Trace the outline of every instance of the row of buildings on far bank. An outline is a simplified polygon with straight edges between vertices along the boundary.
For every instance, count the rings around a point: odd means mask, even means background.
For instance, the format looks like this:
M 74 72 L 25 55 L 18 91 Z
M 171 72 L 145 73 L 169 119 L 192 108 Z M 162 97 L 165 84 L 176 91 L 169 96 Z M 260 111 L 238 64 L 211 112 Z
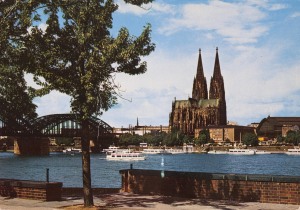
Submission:
M 213 75 L 210 81 L 209 91 L 208 92 L 206 77 L 205 77 L 202 63 L 201 50 L 199 50 L 198 62 L 196 74 L 193 82 L 192 97 L 185 100 L 179 100 L 175 99 L 172 103 L 168 126 L 140 126 L 138 120 L 136 126 L 130 126 L 127 128 L 115 128 L 114 132 L 121 135 L 125 133 L 133 133 L 141 135 L 146 133 L 161 132 L 170 132 L 172 128 L 176 128 L 185 134 L 197 138 L 201 130 L 208 130 L 211 138 L 215 143 L 234 142 L 240 142 L 242 136 L 246 133 L 254 133 L 258 135 L 260 141 L 264 141 L 277 138 L 279 136 L 285 136 L 289 130 L 298 131 L 300 126 L 300 117 L 269 117 L 262 119 L 260 123 L 253 123 L 247 126 L 236 125 L 238 123 L 231 123 L 227 121 L 227 113 L 225 92 L 224 83 L 219 60 L 218 48 L 216 48 L 216 52 Z
M 273 117 L 269 116 L 264 118 L 258 123 L 252 123 L 246 126 L 238 125 L 234 122 L 230 122 L 226 125 L 212 125 L 201 128 L 195 129 L 194 134 L 190 136 L 197 138 L 201 130 L 206 129 L 209 131 L 210 137 L 216 143 L 224 143 L 229 141 L 233 143 L 236 142 L 240 142 L 242 136 L 246 133 L 255 133 L 258 137 L 261 144 L 267 143 L 268 140 L 275 140 L 279 136 L 285 137 L 288 131 L 299 131 L 300 125 L 300 117 Z M 161 125 L 157 126 L 147 125 L 140 125 L 130 125 L 127 127 L 118 128 L 114 128 L 114 133 L 119 136 L 128 133 L 134 134 L 143 135 L 147 133 L 157 133 L 164 132 L 169 133 L 173 127 L 169 126 L 165 126 Z

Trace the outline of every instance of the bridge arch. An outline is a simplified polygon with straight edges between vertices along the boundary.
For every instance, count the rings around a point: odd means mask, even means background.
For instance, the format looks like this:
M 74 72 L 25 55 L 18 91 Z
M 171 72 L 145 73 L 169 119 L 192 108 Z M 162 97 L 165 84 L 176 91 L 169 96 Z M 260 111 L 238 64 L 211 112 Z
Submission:
M 31 122 L 30 122 L 25 119 L 4 119 L 4 118 L 0 116 L 0 136 L 4 136 L 21 135 L 28 135 L 32 133 L 32 126 Z
M 74 142 L 75 146 L 81 146 L 80 138 L 73 138 L 76 137 L 81 137 L 81 126 L 80 121 L 75 114 L 53 114 L 40 117 L 30 122 L 23 120 L 9 120 L 5 121 L 0 115 L 0 136 L 13 136 L 17 137 L 14 142 L 14 150 L 15 154 L 45 155 L 49 154 L 49 138 L 64 137 L 76 139 L 77 143 Z M 89 129 L 89 137 L 91 142 L 91 149 L 93 152 L 97 152 L 101 151 L 101 148 L 106 147 L 115 141 L 115 136 L 113 133 L 113 128 L 105 122 L 95 117 L 91 117 L 88 121 Z
M 79 120 L 75 114 L 53 114 L 51 115 L 47 115 L 40 117 L 36 119 L 32 126 L 35 130 L 34 133 L 39 133 L 45 136 L 58 136 L 79 137 L 81 133 L 81 125 Z M 90 133 L 91 136 L 100 136 L 113 133 L 113 128 L 105 122 L 96 117 L 92 117 L 89 119 Z

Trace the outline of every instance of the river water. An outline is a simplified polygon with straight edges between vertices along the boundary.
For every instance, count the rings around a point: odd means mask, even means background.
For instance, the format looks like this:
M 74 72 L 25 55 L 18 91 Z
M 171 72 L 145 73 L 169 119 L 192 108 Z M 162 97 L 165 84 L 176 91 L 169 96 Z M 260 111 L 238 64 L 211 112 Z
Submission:
M 107 161 L 104 154 L 91 154 L 92 187 L 104 187 L 108 188 L 121 187 L 121 177 L 118 170 L 125 169 L 129 169 L 132 163 L 134 169 L 149 169 L 158 170 L 181 171 L 223 173 L 248 174 L 288 175 L 291 176 L 300 176 L 300 156 L 294 155 L 279 154 L 257 155 L 247 155 L 209 154 L 189 154 L 167 155 L 148 155 L 145 161 Z M 32 157 L 18 156 L 8 152 L 0 152 L 0 178 L 46 181 L 46 169 L 49 168 L 49 181 L 63 182 L 63 186 L 70 187 L 82 187 L 82 175 L 81 156 L 80 154 L 72 156 L 67 154 L 59 153 L 52 153 L 48 156 L 38 157 Z

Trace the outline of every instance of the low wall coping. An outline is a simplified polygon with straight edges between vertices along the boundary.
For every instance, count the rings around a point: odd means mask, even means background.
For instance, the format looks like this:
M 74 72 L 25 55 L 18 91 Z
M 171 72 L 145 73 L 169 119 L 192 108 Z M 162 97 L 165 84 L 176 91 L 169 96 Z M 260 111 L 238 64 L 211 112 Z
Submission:
M 39 181 L 25 180 L 7 179 L 0 179 L 0 186 L 20 187 L 27 188 L 45 189 L 46 189 L 54 187 L 58 187 L 61 188 L 63 184 L 62 182 L 51 182 Z
M 164 178 L 168 177 L 177 176 L 195 178 L 195 177 L 204 179 L 213 180 L 226 180 L 247 181 L 272 182 L 289 183 L 300 183 L 300 176 L 273 175 L 253 174 L 240 174 L 222 173 L 218 173 L 196 172 L 187 172 L 175 171 L 155 170 L 133 169 L 124 169 L 119 171 L 120 174 L 123 174 L 127 172 L 127 171 L 134 175 L 135 174 L 139 175 L 156 176 L 161 176 L 161 175 L 163 171 L 164 177 Z

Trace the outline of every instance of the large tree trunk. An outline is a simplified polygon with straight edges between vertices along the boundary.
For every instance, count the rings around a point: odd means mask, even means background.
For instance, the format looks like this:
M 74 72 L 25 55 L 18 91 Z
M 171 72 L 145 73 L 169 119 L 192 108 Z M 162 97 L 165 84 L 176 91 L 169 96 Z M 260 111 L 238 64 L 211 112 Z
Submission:
M 87 120 L 82 120 L 82 134 L 81 138 L 82 150 L 82 159 L 83 185 L 84 205 L 86 207 L 92 206 L 94 205 L 93 201 L 93 197 L 91 185 L 91 179 L 90 160 L 90 150 L 89 135 L 89 131 L 88 120 L 86 119 Z

